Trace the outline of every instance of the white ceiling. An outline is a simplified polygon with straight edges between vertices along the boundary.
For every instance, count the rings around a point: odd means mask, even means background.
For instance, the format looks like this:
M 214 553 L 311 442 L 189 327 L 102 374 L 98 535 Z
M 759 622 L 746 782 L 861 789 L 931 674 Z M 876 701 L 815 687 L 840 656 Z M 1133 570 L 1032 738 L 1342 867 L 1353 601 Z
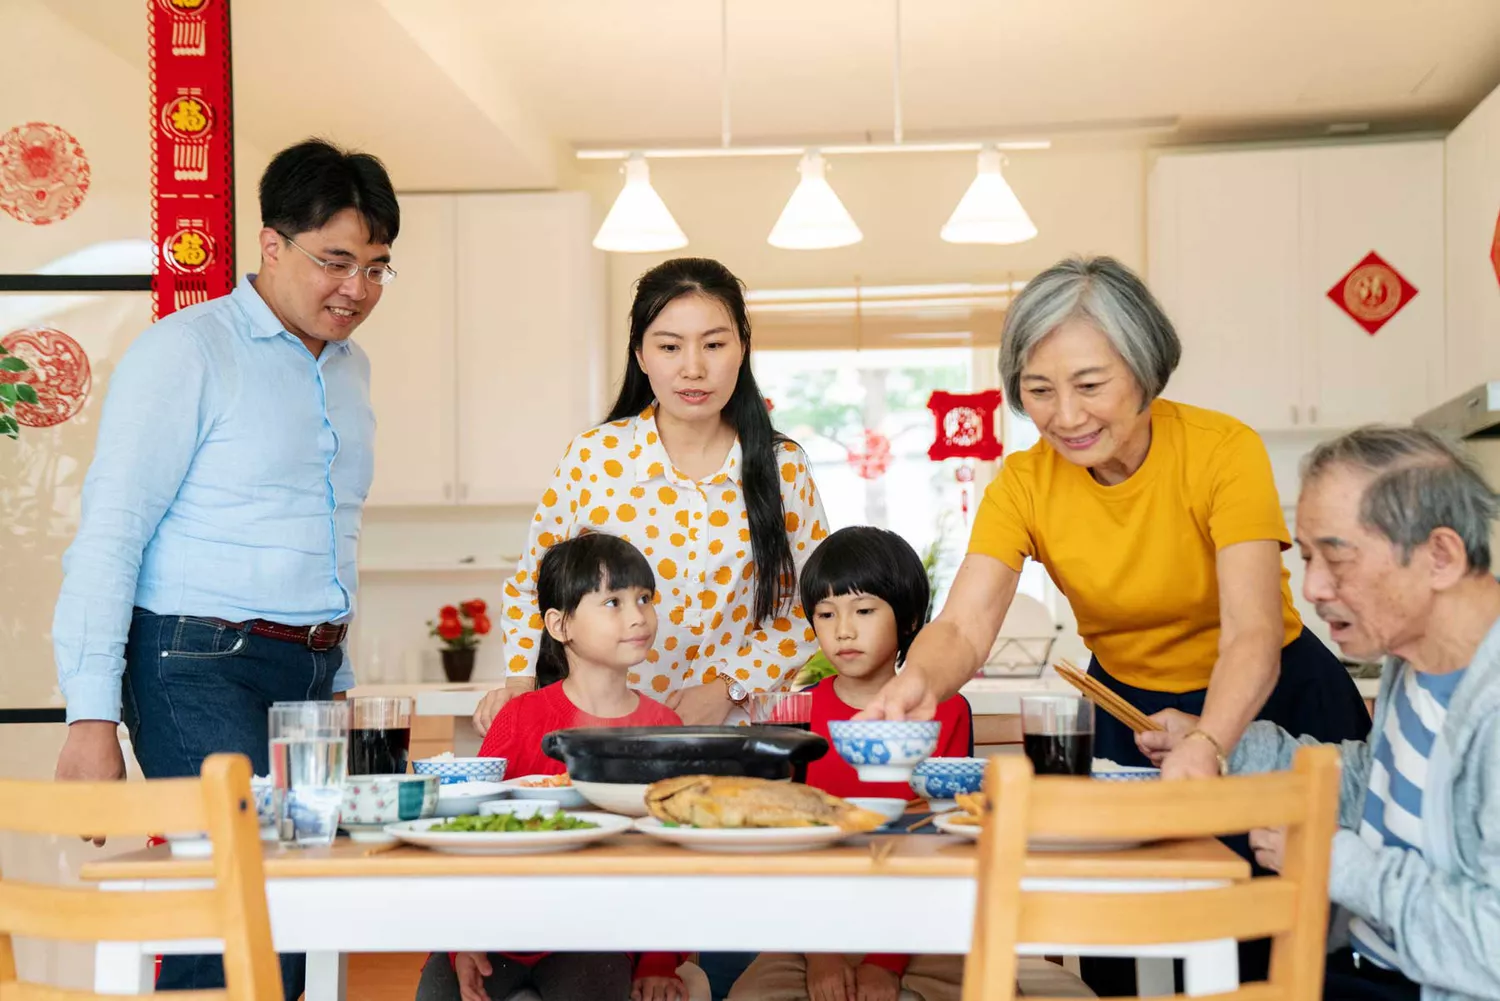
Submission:
M 1175 131 L 1150 135 L 1151 142 L 1321 134 L 1330 123 L 1369 122 L 1376 131 L 1451 127 L 1500 81 L 1500 1 L 1479 0 L 905 0 L 901 17 L 903 114 L 906 136 L 1034 134 L 1056 138 L 1141 120 L 1175 120 Z M 538 187 L 556 184 L 557 158 L 570 144 L 717 141 L 720 128 L 720 4 L 709 0 L 341 0 L 337 5 L 283 0 L 234 0 L 236 127 L 271 151 L 310 133 L 340 135 L 382 152 L 405 187 Z M 736 138 L 815 141 L 864 135 L 887 139 L 892 128 L 893 0 L 728 0 L 732 125 Z M 142 4 L 111 0 L 54 0 L 58 15 L 144 67 Z

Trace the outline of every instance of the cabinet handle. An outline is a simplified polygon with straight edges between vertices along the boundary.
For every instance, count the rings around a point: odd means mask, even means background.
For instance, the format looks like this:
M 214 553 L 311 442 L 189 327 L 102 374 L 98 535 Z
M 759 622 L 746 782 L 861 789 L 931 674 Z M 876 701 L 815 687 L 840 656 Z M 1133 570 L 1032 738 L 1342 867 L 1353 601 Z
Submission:
M 458 496 L 460 501 L 466 500 L 468 495 L 468 487 L 466 483 L 460 483 L 458 490 Z
M 1293 404 L 1290 409 L 1291 413 L 1291 420 L 1293 425 L 1299 424 L 1299 407 Z
M 445 483 L 442 488 L 442 492 L 444 500 L 447 501 L 452 499 L 452 485 L 449 483 Z
M 1309 408 L 1309 424 L 1315 424 L 1318 422 L 1318 413 L 1316 405 L 1314 405 Z

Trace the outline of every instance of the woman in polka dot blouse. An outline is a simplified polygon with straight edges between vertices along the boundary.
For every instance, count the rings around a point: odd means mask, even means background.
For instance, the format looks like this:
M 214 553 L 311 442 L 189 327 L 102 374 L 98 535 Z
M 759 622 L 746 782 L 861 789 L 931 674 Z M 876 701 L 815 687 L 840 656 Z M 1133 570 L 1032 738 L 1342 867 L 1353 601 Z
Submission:
M 541 622 L 535 598 L 535 573 L 541 555 L 554 543 L 586 531 L 609 532 L 637 545 L 657 572 L 659 633 L 645 663 L 629 679 L 631 685 L 668 703 L 689 725 L 725 722 L 751 692 L 781 685 L 817 650 L 816 638 L 796 600 L 796 572 L 828 530 L 806 454 L 774 429 L 750 366 L 750 329 L 740 281 L 715 260 L 684 258 L 665 262 L 640 277 L 632 307 L 629 355 L 621 391 L 604 424 L 581 433 L 568 447 L 533 517 L 527 549 L 503 593 L 502 624 L 508 679 L 506 688 L 487 694 L 474 717 L 481 733 L 513 693 L 533 687 Z

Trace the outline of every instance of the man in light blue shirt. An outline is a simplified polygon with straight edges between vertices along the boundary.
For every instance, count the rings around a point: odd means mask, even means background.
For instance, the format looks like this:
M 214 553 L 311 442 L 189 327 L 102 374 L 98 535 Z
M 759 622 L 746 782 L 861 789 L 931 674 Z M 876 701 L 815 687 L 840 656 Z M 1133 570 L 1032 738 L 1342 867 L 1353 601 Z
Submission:
M 150 778 L 196 776 L 207 755 L 228 750 L 248 755 L 258 774 L 268 771 L 267 709 L 274 701 L 327 699 L 354 685 L 341 647 L 356 601 L 356 544 L 371 476 L 374 427 L 367 356 L 350 338 L 394 277 L 389 254 L 399 228 L 399 207 L 387 173 L 377 159 L 311 139 L 277 154 L 261 179 L 260 268 L 229 295 L 174 313 L 143 332 L 125 353 L 110 382 L 95 453 L 84 487 L 80 528 L 68 552 L 52 632 L 70 728 L 57 768 L 58 779 L 105 780 L 125 777 L 116 724 L 124 719 L 141 769 Z M 217 957 L 169 957 L 163 964 L 160 989 L 209 988 L 224 983 Z M 283 957 L 288 999 L 301 993 L 301 957 Z

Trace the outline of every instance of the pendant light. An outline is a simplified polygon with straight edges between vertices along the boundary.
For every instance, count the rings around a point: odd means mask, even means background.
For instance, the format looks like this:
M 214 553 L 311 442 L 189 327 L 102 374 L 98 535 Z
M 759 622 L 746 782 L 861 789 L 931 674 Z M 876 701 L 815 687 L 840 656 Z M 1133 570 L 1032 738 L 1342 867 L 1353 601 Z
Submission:
M 593 241 L 593 246 L 601 250 L 615 252 L 657 252 L 677 249 L 686 245 L 689 241 L 649 181 L 649 166 L 644 156 L 633 152 L 624 165 L 625 183 Z
M 993 145 L 985 145 L 979 153 L 977 175 L 941 230 L 941 239 L 951 243 L 1015 244 L 1035 238 L 1038 231 L 1014 192 L 1001 174 L 1002 156 Z
M 798 168 L 801 179 L 785 206 L 768 237 L 768 244 L 783 249 L 825 249 L 851 245 L 863 240 L 863 234 L 826 180 L 824 159 L 818 151 L 810 150 L 803 155 Z

